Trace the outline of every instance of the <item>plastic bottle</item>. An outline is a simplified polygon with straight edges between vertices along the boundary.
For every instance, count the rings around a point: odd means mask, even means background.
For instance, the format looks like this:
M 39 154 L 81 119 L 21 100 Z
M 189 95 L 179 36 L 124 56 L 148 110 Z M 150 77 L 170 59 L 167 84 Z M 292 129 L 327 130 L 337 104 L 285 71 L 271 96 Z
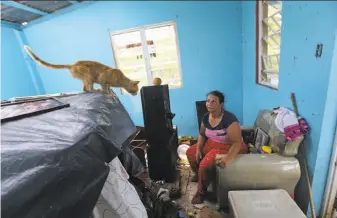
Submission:
M 193 212 L 188 212 L 187 215 L 188 218 L 194 218 L 194 216 Z
M 271 147 L 270 147 L 266 145 L 264 145 L 263 147 L 262 145 L 262 150 L 263 152 L 268 154 L 272 153 L 272 151 Z

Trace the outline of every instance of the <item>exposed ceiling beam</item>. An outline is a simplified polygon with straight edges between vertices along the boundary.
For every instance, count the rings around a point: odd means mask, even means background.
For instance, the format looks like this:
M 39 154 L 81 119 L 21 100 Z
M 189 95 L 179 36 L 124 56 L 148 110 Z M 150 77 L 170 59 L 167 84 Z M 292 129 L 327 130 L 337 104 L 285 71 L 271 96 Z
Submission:
M 10 6 L 23 10 L 36 14 L 42 15 L 42 16 L 50 14 L 45 12 L 44 12 L 34 8 L 24 5 L 14 1 L 1 1 L 2 4 Z
M 25 25 L 22 25 L 22 29 L 28 28 L 32 26 L 49 20 L 59 16 L 73 11 L 78 9 L 83 8 L 93 3 L 97 2 L 99 1 L 83 1 L 83 2 L 76 4 L 71 5 L 65 8 L 47 15 L 33 20 L 27 23 L 29 24 Z
M 2 20 L 1 21 L 1 26 L 13 29 L 20 30 L 21 30 L 21 25 L 16 23 L 6 21 Z

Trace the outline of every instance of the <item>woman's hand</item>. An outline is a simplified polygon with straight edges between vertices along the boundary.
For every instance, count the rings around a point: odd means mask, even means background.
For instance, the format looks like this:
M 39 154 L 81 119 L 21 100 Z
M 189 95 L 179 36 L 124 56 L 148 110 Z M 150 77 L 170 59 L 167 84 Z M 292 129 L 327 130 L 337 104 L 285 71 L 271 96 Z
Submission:
M 221 166 L 222 167 L 226 167 L 230 165 L 233 160 L 235 160 L 242 147 L 242 139 L 241 130 L 240 126 L 238 122 L 233 122 L 227 129 L 227 135 L 229 139 L 232 143 L 231 147 L 228 153 L 225 157 L 221 158 L 218 158 L 216 161 L 217 165 Z
M 217 157 L 215 160 L 216 165 L 222 168 L 229 166 L 230 162 L 226 156 L 224 157 Z

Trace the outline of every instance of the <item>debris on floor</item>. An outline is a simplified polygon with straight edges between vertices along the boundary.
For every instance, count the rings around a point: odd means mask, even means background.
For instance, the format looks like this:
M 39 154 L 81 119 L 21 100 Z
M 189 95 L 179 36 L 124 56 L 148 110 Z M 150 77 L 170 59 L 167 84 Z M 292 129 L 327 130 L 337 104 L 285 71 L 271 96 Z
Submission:
M 192 173 L 189 165 L 181 163 L 179 165 L 179 171 L 177 171 L 179 174 L 177 181 L 174 183 L 167 183 L 160 181 L 156 182 L 152 181 L 148 178 L 148 174 L 144 175 L 143 179 L 155 197 L 161 199 L 161 204 L 166 204 L 171 201 L 176 208 L 176 212 L 179 217 L 210 218 L 225 218 L 225 214 L 219 211 L 217 205 L 210 201 L 206 201 L 202 204 L 193 205 L 191 202 L 192 199 L 197 190 L 197 182 L 191 182 Z M 162 217 L 171 217 L 166 215 Z
M 199 217 L 202 218 L 226 218 L 225 214 L 221 213 L 223 212 L 217 211 L 216 211 L 206 206 L 202 209 L 201 210 L 199 214 Z

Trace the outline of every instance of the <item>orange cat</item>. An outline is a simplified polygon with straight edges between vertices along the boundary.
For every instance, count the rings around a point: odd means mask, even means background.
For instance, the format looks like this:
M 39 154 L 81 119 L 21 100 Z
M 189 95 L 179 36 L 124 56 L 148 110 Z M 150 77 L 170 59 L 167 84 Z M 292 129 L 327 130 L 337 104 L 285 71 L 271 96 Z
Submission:
M 114 95 L 110 87 L 122 87 L 128 92 L 133 95 L 137 95 L 139 89 L 138 86 L 139 81 L 134 81 L 128 78 L 123 74 L 121 70 L 113 68 L 97 62 L 93 61 L 78 61 L 73 64 L 64 65 L 60 65 L 52 64 L 46 62 L 37 57 L 28 46 L 24 46 L 24 48 L 29 55 L 38 63 L 43 66 L 55 69 L 69 69 L 70 72 L 73 78 L 80 79 L 83 83 L 83 91 L 92 92 L 98 91 L 93 88 L 94 83 L 100 84 L 103 92 Z

